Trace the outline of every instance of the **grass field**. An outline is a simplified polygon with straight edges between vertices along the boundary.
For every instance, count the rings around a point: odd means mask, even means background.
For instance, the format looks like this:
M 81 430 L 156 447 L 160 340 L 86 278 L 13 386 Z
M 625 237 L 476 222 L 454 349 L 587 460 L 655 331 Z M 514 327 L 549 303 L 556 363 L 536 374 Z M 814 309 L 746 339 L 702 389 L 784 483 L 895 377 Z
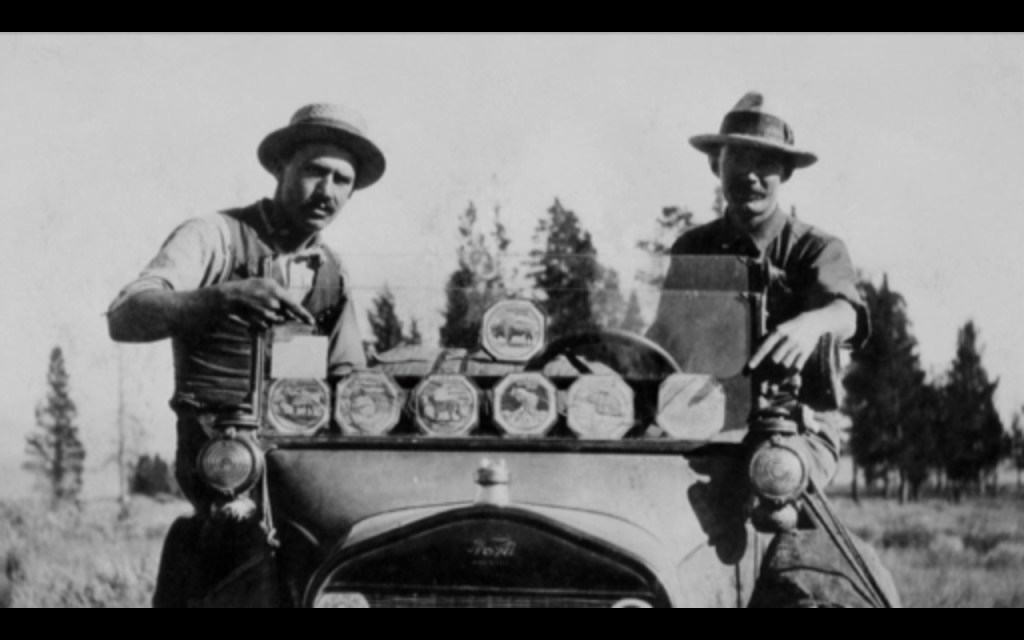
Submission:
M 118 506 L 113 500 L 88 502 L 80 512 L 69 509 L 54 513 L 28 502 L 0 505 L 0 571 L 6 565 L 12 579 L 10 607 L 148 607 L 152 596 L 164 535 L 175 517 L 192 509 L 183 502 L 160 503 L 138 498 L 132 505 L 130 518 L 118 520 Z
M 874 544 L 896 580 L 905 606 L 921 608 L 1024 608 L 1024 497 L 1008 495 L 997 499 L 977 499 L 957 505 L 937 500 L 902 506 L 892 502 L 869 500 L 858 506 L 843 498 L 835 501 L 840 515 L 852 530 Z
M 86 504 L 81 512 L 67 511 L 54 514 L 28 503 L 0 504 L 0 576 L 6 559 L 13 581 L 11 607 L 147 607 L 152 596 L 163 537 L 171 522 L 190 508 L 182 502 L 161 503 L 139 498 L 133 503 L 131 516 L 119 522 L 114 501 L 94 501 Z M 953 505 L 937 500 L 902 507 L 892 502 L 869 500 L 858 506 L 845 498 L 834 500 L 843 520 L 857 533 L 872 542 L 895 577 L 906 607 L 1024 607 L 1024 498 L 1008 496 Z

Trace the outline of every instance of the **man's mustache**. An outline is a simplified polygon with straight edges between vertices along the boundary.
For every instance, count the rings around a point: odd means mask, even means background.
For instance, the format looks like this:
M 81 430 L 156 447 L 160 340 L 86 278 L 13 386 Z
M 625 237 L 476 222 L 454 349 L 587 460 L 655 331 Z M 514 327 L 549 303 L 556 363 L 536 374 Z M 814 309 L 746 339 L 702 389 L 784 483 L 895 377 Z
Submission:
M 322 196 L 313 196 L 304 203 L 304 208 L 308 210 L 319 209 L 327 209 L 334 211 L 337 207 L 333 199 Z

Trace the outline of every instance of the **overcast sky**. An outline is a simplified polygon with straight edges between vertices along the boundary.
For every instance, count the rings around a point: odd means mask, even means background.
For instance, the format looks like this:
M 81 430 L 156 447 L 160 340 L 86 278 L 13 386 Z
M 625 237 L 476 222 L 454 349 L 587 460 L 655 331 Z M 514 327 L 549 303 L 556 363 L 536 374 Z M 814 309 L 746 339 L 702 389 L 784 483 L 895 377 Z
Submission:
M 190 217 L 268 196 L 275 185 L 254 158 L 257 143 L 307 101 L 340 101 L 363 112 L 389 160 L 388 174 L 376 187 L 358 194 L 326 237 L 342 251 L 356 284 L 368 294 L 386 282 L 398 291 L 402 314 L 418 316 L 428 332 L 437 331 L 437 294 L 453 264 L 456 218 L 470 200 L 487 212 L 499 206 L 514 235 L 513 251 L 529 252 L 532 228 L 556 196 L 595 234 L 602 259 L 618 268 L 629 287 L 642 258 L 634 248 L 664 205 L 682 205 L 706 217 L 716 185 L 704 159 L 686 143 L 691 135 L 716 131 L 723 115 L 747 90 L 759 89 L 795 129 L 798 144 L 817 152 L 822 161 L 785 185 L 784 198 L 806 220 L 846 239 L 855 263 L 870 275 L 889 274 L 893 288 L 905 294 L 925 365 L 938 373 L 953 359 L 957 328 L 970 318 L 979 324 L 989 371 L 1003 380 L 997 400 L 1006 421 L 1024 401 L 1024 337 L 1017 324 L 1024 309 L 1024 272 L 1016 245 L 1024 238 L 1024 37 L 1015 35 L 722 35 L 518 35 L 128 36 L 0 35 L 0 274 L 4 314 L 0 326 L 0 461 L 17 461 L 44 387 L 48 352 L 57 343 L 65 347 L 93 470 L 112 453 L 118 389 L 118 350 L 107 340 L 103 312 L 120 287 L 132 279 L 176 225 Z M 171 392 L 170 346 L 121 347 L 132 411 L 145 417 L 146 448 L 172 454 L 173 421 L 165 403 Z

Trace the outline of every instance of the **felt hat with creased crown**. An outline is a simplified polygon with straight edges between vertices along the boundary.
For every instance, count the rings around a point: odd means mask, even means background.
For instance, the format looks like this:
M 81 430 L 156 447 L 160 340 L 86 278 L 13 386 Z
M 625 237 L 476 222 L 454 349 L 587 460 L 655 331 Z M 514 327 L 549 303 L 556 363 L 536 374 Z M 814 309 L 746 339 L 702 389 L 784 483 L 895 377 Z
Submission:
M 817 162 L 817 156 L 810 152 L 796 147 L 793 130 L 785 120 L 766 109 L 764 96 L 757 92 L 748 92 L 724 118 L 718 134 L 699 135 L 690 139 L 690 143 L 698 150 L 709 155 L 717 154 L 723 145 L 738 145 L 766 149 L 780 152 L 789 157 L 794 168 L 806 168 Z
M 379 180 L 385 171 L 386 163 L 384 155 L 377 145 L 368 138 L 366 122 L 358 113 L 341 105 L 321 103 L 304 106 L 295 113 L 288 126 L 274 131 L 263 140 L 258 149 L 259 162 L 271 173 L 276 173 L 281 165 L 300 144 L 313 143 L 333 143 L 353 154 L 356 162 L 355 189 L 366 188 Z

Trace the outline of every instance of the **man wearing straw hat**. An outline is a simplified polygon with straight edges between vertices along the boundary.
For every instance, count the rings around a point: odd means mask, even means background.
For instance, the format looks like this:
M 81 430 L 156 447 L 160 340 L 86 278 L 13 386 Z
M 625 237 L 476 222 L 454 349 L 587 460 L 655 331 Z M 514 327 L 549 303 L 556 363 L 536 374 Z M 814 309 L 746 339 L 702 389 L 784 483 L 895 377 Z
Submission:
M 288 125 L 267 135 L 258 148 L 258 161 L 278 180 L 274 196 L 243 207 L 191 219 L 177 228 L 138 278 L 126 287 L 111 306 L 107 320 L 111 337 L 118 342 L 150 342 L 170 338 L 173 344 L 176 389 L 171 403 L 178 417 L 177 480 L 201 517 L 205 516 L 215 496 L 198 478 L 194 461 L 207 438 L 206 431 L 216 413 L 249 402 L 252 330 L 296 321 L 315 326 L 320 334 L 329 336 L 329 376 L 336 377 L 367 364 L 347 283 L 338 256 L 322 242 L 320 234 L 337 219 L 354 192 L 375 184 L 385 172 L 385 156 L 367 134 L 361 116 L 339 105 L 315 104 L 298 109 Z

